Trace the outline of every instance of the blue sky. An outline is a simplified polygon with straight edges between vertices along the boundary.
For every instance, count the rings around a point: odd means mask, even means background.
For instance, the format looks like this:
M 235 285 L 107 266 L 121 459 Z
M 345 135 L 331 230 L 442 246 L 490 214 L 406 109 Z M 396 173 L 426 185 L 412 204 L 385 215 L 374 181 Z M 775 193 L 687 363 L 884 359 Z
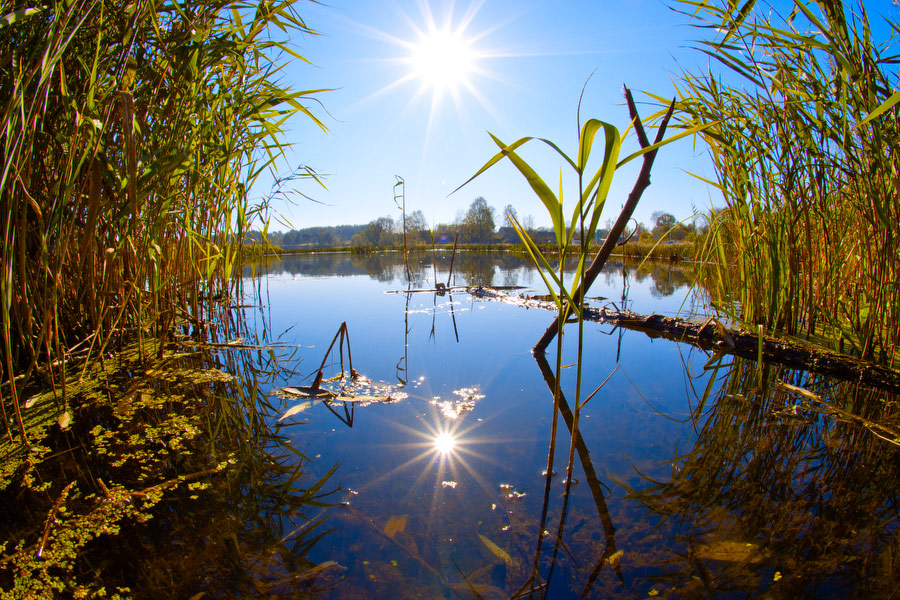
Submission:
M 698 32 L 687 24 L 687 19 L 657 0 L 392 0 L 327 0 L 322 4 L 302 3 L 297 6 L 306 23 L 322 35 L 293 39 L 296 48 L 313 66 L 293 61 L 284 72 L 285 81 L 297 89 L 337 88 L 319 96 L 324 107 L 312 107 L 330 129 L 326 134 L 302 120 L 292 124 L 286 139 L 295 144 L 288 158 L 293 165 L 308 165 L 325 176 L 326 191 L 308 180 L 293 187 L 315 199 L 316 203 L 297 196 L 292 203 L 277 201 L 273 207 L 294 227 L 366 223 L 380 216 L 400 217 L 392 197 L 396 174 L 405 179 L 407 211 L 421 210 L 430 224 L 451 222 L 480 195 L 499 212 L 510 203 L 522 218 L 531 214 L 537 226 L 550 224 L 542 205 L 513 166 L 505 160 L 453 195 L 449 194 L 474 174 L 497 150 L 488 132 L 509 143 L 523 136 L 547 137 L 572 154 L 577 144 L 576 108 L 580 92 L 591 74 L 582 105 L 582 119 L 597 118 L 625 128 L 629 120 L 621 89 L 627 83 L 641 103 L 643 90 L 671 98 L 679 72 L 706 63 L 701 54 L 689 48 Z M 660 150 L 649 187 L 635 215 L 649 225 L 651 212 L 663 209 L 682 219 L 719 201 L 714 191 L 687 172 L 713 177 L 704 149 L 686 140 Z M 470 54 L 470 62 L 461 66 L 451 59 L 441 68 L 425 66 L 420 73 L 415 58 L 435 31 L 451 32 L 466 43 L 456 54 Z M 553 187 L 559 182 L 562 160 L 534 141 L 523 154 Z M 631 188 L 638 164 L 618 172 L 601 223 L 613 218 Z M 567 197 L 576 196 L 567 170 L 563 179 Z M 433 73 L 458 73 L 455 86 Z M 632 134 L 624 152 L 637 148 Z M 272 231 L 290 227 L 273 222 Z M 642 117 L 656 110 L 644 105 Z

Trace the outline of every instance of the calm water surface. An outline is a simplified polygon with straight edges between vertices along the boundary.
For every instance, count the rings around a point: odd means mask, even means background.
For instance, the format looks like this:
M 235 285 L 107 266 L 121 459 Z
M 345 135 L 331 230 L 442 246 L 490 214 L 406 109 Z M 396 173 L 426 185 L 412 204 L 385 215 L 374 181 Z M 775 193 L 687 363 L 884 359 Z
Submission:
M 412 266 L 412 283 L 398 255 L 294 255 L 255 269 L 259 277 L 245 280 L 251 327 L 260 342 L 281 346 L 284 375 L 267 390 L 310 385 L 340 324 L 346 322 L 354 369 L 372 381 L 362 402 L 322 402 L 284 395 L 282 430 L 308 458 L 312 477 L 340 464 L 329 484 L 338 488 L 319 539 L 308 556 L 327 576 L 314 595 L 333 598 L 509 598 L 525 586 L 544 587 L 530 597 L 573 598 L 640 597 L 889 597 L 900 592 L 900 539 L 897 532 L 898 447 L 876 436 L 871 429 L 897 408 L 894 399 L 881 393 L 771 365 L 760 371 L 755 364 L 598 323 L 586 323 L 581 391 L 575 390 L 577 329 L 566 329 L 561 388 L 566 400 L 560 413 L 549 494 L 546 474 L 553 421 L 553 397 L 544 370 L 529 350 L 555 316 L 549 312 L 478 299 L 458 288 L 447 294 L 405 292 L 448 281 L 449 256 L 424 256 Z M 685 273 L 662 265 L 636 269 L 612 263 L 590 292 L 595 306 L 613 302 L 641 313 L 688 314 L 695 304 Z M 513 293 L 543 293 L 539 276 L 518 258 L 461 255 L 456 258 L 452 285 L 523 286 Z M 581 410 L 570 491 L 566 500 L 566 468 L 572 444 L 569 406 L 600 388 Z M 325 378 L 340 372 L 337 348 L 326 360 Z M 816 401 L 779 382 L 801 386 L 820 397 Z M 557 354 L 552 346 L 547 356 L 552 372 Z

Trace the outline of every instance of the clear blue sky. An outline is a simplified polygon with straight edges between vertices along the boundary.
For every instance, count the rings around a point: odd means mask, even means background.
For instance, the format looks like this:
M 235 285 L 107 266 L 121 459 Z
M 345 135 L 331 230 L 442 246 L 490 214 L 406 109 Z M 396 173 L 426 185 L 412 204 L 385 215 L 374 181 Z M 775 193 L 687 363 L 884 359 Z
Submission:
M 627 83 L 641 103 L 643 90 L 672 97 L 674 80 L 683 69 L 705 64 L 705 59 L 689 45 L 699 32 L 659 0 L 387 0 L 326 0 L 324 4 L 298 3 L 304 21 L 322 35 L 293 39 L 296 49 L 313 64 L 291 63 L 283 76 L 296 89 L 338 88 L 318 96 L 324 107 L 312 107 L 330 129 L 326 134 L 302 120 L 292 124 L 287 139 L 295 144 L 289 161 L 310 166 L 325 176 L 326 191 L 308 181 L 293 186 L 318 202 L 297 197 L 294 204 L 275 202 L 275 208 L 295 227 L 366 223 L 380 216 L 401 216 L 392 199 L 396 173 L 406 180 L 407 211 L 421 210 L 430 224 L 451 222 L 480 195 L 499 212 L 510 203 L 522 218 L 531 214 L 538 226 L 550 224 L 542 205 L 512 165 L 504 161 L 453 195 L 449 193 L 468 179 L 497 151 L 487 132 L 509 143 L 523 136 L 547 137 L 572 154 L 577 144 L 576 107 L 582 87 L 592 72 L 582 107 L 582 119 L 599 117 L 624 129 L 629 120 L 621 89 Z M 718 201 L 714 192 L 685 171 L 713 176 L 703 149 L 684 141 L 660 150 L 649 187 L 635 216 L 649 225 L 651 212 L 663 209 L 681 219 Z M 452 33 L 466 44 L 454 56 L 470 54 L 469 63 L 434 58 L 417 60 L 436 32 Z M 552 187 L 559 181 L 562 161 L 535 142 L 524 154 Z M 618 174 L 601 223 L 614 217 L 632 186 L 638 161 Z M 575 197 L 569 171 L 565 171 L 567 195 Z M 622 156 L 636 148 L 633 134 Z M 456 75 L 455 84 L 434 73 Z M 287 230 L 286 226 L 273 222 L 271 230 Z M 643 105 L 642 117 L 654 111 Z

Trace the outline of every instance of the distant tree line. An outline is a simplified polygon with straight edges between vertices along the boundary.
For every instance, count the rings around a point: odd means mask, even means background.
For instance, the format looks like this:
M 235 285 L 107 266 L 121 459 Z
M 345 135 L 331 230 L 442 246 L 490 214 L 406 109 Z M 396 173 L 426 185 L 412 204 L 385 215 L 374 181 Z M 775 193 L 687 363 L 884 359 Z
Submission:
M 440 224 L 430 227 L 422 211 L 416 210 L 406 215 L 406 239 L 409 247 L 420 247 L 454 242 L 458 233 L 461 244 L 515 244 L 520 242 L 513 223 L 523 228 L 534 241 L 541 244 L 555 243 L 552 229 L 545 227 L 535 227 L 533 217 L 529 215 L 520 219 L 513 205 L 507 205 L 499 217 L 495 209 L 482 196 L 473 200 L 467 211 L 459 213 L 453 223 Z M 402 246 L 404 242 L 403 219 L 384 216 L 365 224 L 309 227 L 282 232 L 268 232 L 266 239 L 270 245 L 287 250 L 310 248 L 344 248 L 367 249 Z M 623 237 L 643 242 L 654 242 L 663 238 L 667 241 L 694 241 L 705 232 L 705 227 L 699 228 L 692 222 L 680 222 L 670 213 L 658 211 L 651 215 L 651 227 L 637 222 L 627 229 Z M 604 240 L 612 224 L 610 218 L 605 227 L 598 229 L 594 242 L 598 243 Z M 254 231 L 248 234 L 249 243 L 263 242 L 262 233 Z

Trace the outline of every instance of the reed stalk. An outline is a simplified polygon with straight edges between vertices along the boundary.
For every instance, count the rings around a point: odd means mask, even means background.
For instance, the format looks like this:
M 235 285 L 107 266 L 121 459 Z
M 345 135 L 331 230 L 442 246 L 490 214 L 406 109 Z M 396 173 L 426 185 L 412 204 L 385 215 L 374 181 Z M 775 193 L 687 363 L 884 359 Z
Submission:
M 581 104 L 583 97 L 579 98 L 577 115 L 578 135 L 577 155 L 570 157 L 550 140 L 526 137 L 508 145 L 491 134 L 500 151 L 484 164 L 462 187 L 505 158 L 510 160 L 545 206 L 553 224 L 556 247 L 547 253 L 532 239 L 512 213 L 508 216 L 558 310 L 556 318 L 533 349 L 539 365 L 546 365 L 545 350 L 551 341 L 556 340 L 555 375 L 545 376 L 551 388 L 553 403 L 543 507 L 538 531 L 537 548 L 531 574 L 523 589 L 549 586 L 564 529 L 577 447 L 580 436 L 578 427 L 582 402 L 582 377 L 584 362 L 584 331 L 582 306 L 587 291 L 610 255 L 645 189 L 650 183 L 649 174 L 658 149 L 665 144 L 696 132 L 697 127 L 688 127 L 683 131 L 664 140 L 664 135 L 674 107 L 674 102 L 665 113 L 653 144 L 647 138 L 630 91 L 625 87 L 631 122 L 624 135 L 613 124 L 593 118 L 581 123 Z M 575 377 L 573 409 L 567 421 L 571 434 L 566 470 L 565 492 L 549 569 L 544 579 L 539 571 L 549 506 L 549 497 L 555 460 L 558 417 L 564 399 L 562 385 L 563 327 L 573 314 L 577 324 Z M 621 166 L 638 157 L 643 157 L 643 165 L 631 194 L 603 246 L 592 259 L 589 241 L 594 238 L 615 172 Z M 518 153 L 518 149 L 530 141 L 540 141 L 558 154 L 573 171 L 576 191 L 570 218 L 565 217 L 563 176 L 561 172 L 558 192 L 554 192 L 539 174 Z M 624 139 L 631 127 L 635 129 L 641 149 L 620 161 L 619 157 Z M 591 160 L 597 136 L 603 132 L 603 155 L 598 164 Z M 576 265 L 567 277 L 567 261 L 570 257 Z
M 264 216 L 267 202 L 253 204 L 248 193 L 255 181 L 283 155 L 283 124 L 298 114 L 320 123 L 306 104 L 318 90 L 294 91 L 276 82 L 285 56 L 302 59 L 286 41 L 291 33 L 313 33 L 297 13 L 298 0 L 251 3 L 226 1 L 198 2 L 75 0 L 22 9 L 20 4 L 4 1 L 0 13 L 0 147 L 4 159 L 0 180 L 0 336 L 4 357 L 1 379 L 10 381 L 24 373 L 23 384 L 37 371 L 49 385 L 64 382 L 65 363 L 75 348 L 83 351 L 83 361 L 100 356 L 130 332 L 166 340 L 178 320 L 202 327 L 205 302 L 224 297 L 240 256 L 241 238 L 251 222 Z M 19 408 L 15 385 L 9 387 L 13 406 Z
M 890 51 L 900 28 L 889 18 L 890 40 L 876 42 L 864 4 L 853 8 L 835 0 L 795 1 L 788 15 L 752 0 L 742 4 L 705 0 L 679 3 L 703 31 L 716 32 L 714 38 L 701 40 L 698 47 L 725 68 L 725 72 L 684 73 L 678 86 L 681 124 L 716 123 L 699 134 L 708 145 L 725 206 L 711 215 L 711 234 L 702 255 L 711 259 L 703 276 L 720 310 L 748 324 L 800 336 L 824 338 L 826 345 L 869 359 L 895 364 L 900 336 L 900 242 L 897 232 L 900 214 L 900 159 L 892 147 L 900 132 L 897 56 Z

